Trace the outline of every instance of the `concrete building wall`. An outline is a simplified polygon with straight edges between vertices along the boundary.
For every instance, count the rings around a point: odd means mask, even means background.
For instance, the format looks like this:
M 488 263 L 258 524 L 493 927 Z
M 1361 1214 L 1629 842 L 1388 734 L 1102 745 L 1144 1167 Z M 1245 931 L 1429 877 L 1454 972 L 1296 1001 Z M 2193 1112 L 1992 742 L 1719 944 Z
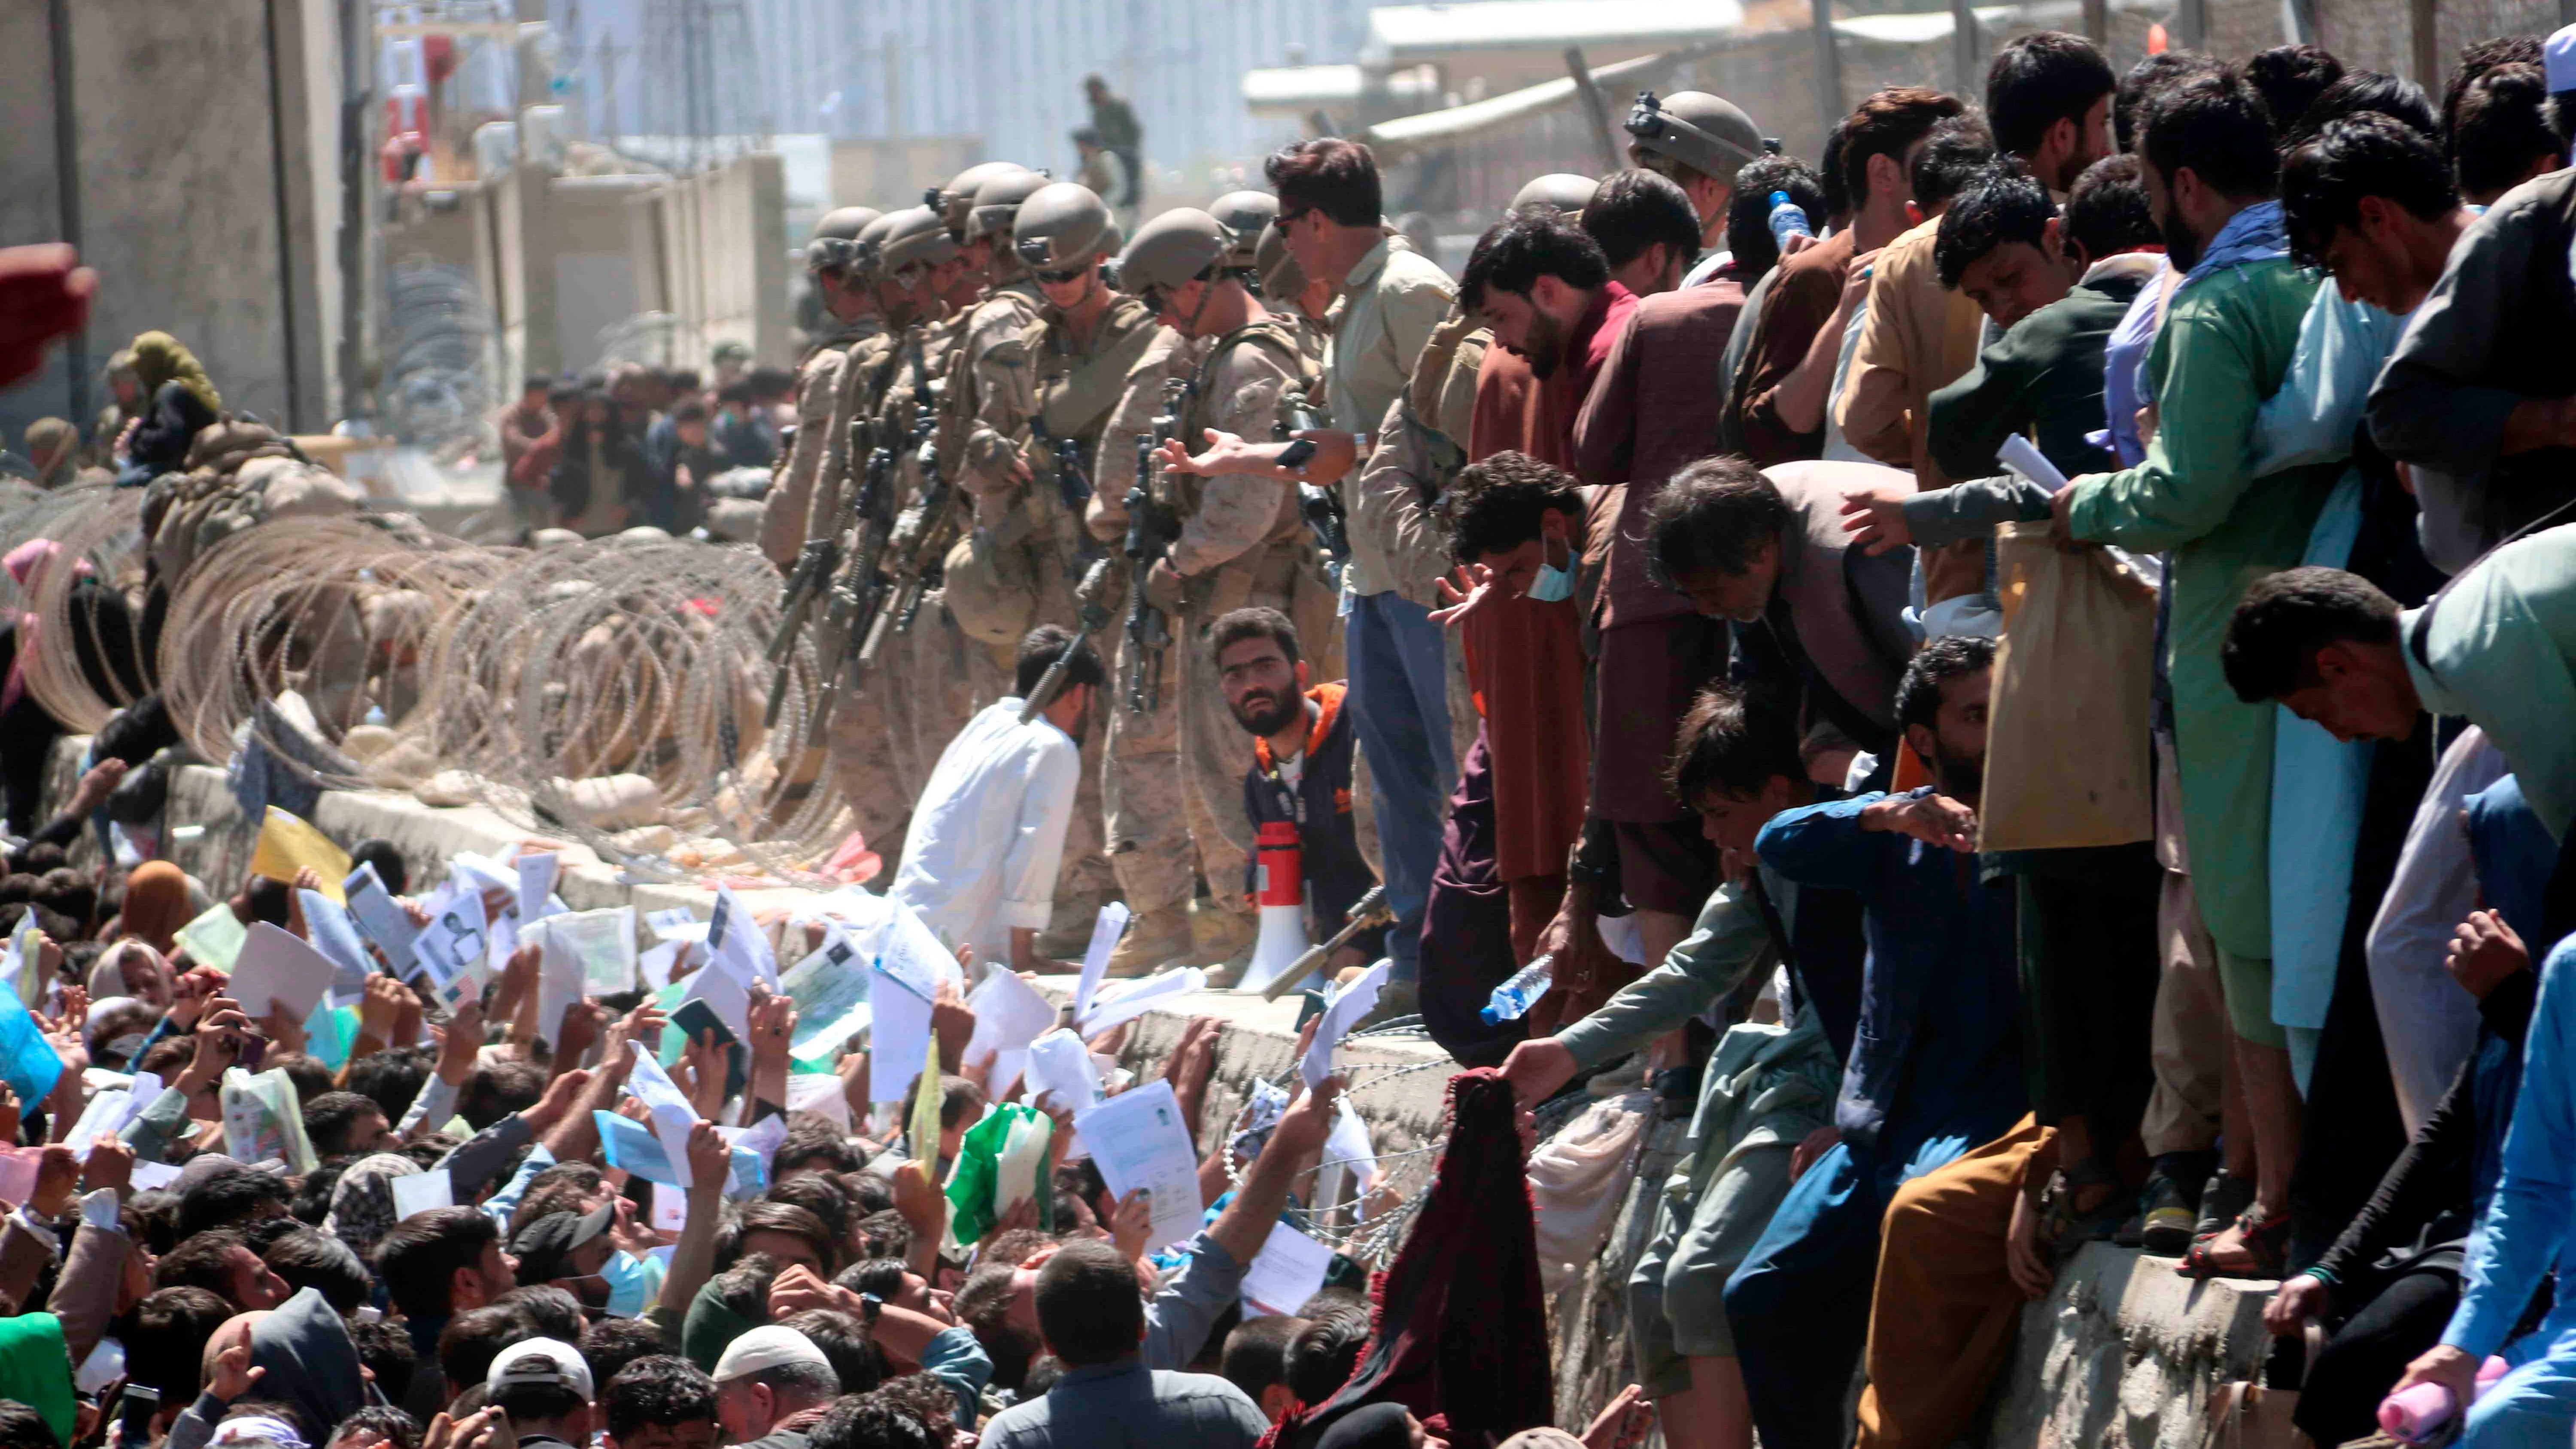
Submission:
M 144 329 L 169 330 L 196 351 L 231 407 L 305 431 L 328 423 L 338 296 L 320 283 L 331 224 L 316 211 L 315 175 L 336 163 L 337 103 L 316 91 L 336 82 L 329 0 L 202 0 L 180 7 L 153 0 L 18 0 L 0 8 L 0 110 L 13 141 L 0 155 L 0 245 L 65 239 L 53 117 L 69 85 L 82 258 L 100 274 L 100 290 L 77 364 L 93 377 L 106 355 Z M 65 350 L 37 378 L 0 396 L 0 424 L 14 441 L 29 420 L 71 411 L 73 354 Z M 56 14 L 68 24 L 69 67 L 56 71 Z
M 679 320 L 671 351 L 678 365 L 704 370 L 714 345 L 734 340 L 749 345 L 758 361 L 785 364 L 792 362 L 789 245 L 785 229 L 785 188 L 779 157 L 761 152 L 629 198 L 629 235 L 640 309 L 670 313 Z

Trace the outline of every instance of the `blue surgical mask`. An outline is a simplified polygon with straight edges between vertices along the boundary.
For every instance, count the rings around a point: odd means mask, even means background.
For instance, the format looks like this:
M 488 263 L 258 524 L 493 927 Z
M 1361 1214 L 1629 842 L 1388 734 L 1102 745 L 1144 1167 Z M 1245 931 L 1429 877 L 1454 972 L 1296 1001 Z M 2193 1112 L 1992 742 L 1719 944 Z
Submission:
M 1573 561 L 1570 547 L 1568 553 L 1568 567 L 1560 568 L 1547 560 L 1548 543 L 1542 539 L 1542 562 L 1535 578 L 1524 594 L 1527 599 L 1539 602 L 1559 602 L 1570 598 L 1574 589 L 1575 578 L 1571 565 Z
M 611 1254 L 599 1271 L 610 1287 L 604 1310 L 607 1314 L 620 1317 L 639 1317 L 648 1304 L 656 1276 L 651 1262 L 621 1250 Z

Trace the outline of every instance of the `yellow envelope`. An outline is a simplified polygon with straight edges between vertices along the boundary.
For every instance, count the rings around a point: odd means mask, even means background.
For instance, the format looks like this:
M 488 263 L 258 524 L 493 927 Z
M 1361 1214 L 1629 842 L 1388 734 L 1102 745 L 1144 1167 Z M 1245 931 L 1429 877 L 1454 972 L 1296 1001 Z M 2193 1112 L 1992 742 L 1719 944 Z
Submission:
M 354 867 L 351 858 L 313 825 L 273 805 L 268 806 L 250 866 L 252 874 L 292 883 L 301 867 L 312 867 L 321 878 L 320 893 L 337 902 L 346 903 L 342 883 Z
M 943 1097 L 937 1035 L 934 1027 L 927 1050 L 925 1065 L 916 1086 L 910 1120 L 911 1146 L 916 1157 L 936 1181 Z

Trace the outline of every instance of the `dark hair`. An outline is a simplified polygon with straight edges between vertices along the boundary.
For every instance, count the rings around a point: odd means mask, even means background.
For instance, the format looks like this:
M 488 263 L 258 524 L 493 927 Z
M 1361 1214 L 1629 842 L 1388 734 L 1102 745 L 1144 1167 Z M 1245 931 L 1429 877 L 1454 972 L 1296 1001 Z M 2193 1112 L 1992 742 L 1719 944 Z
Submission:
M 176 1228 L 182 1240 L 213 1228 L 236 1225 L 254 1216 L 265 1215 L 264 1208 L 272 1206 L 282 1209 L 291 1193 L 285 1178 L 244 1165 L 222 1167 L 182 1193 Z
M 2350 71 L 2324 90 L 2289 127 L 2283 141 L 2284 149 L 2316 134 L 2334 119 L 2358 113 L 2379 113 L 2396 120 L 2430 139 L 2438 139 L 2439 133 L 2430 102 L 2422 88 L 2411 81 L 2382 71 Z
M 456 1270 L 479 1267 L 485 1250 L 498 1241 L 499 1225 L 475 1207 L 455 1206 L 418 1213 L 395 1224 L 378 1243 L 374 1262 L 395 1310 L 406 1318 L 431 1322 L 449 1314 L 452 1275 Z
M 841 1175 L 842 1183 L 851 1193 L 858 1212 L 863 1218 L 891 1210 L 895 1201 L 890 1180 L 882 1173 L 862 1168 Z
M 1449 532 L 1452 556 L 1463 563 L 1508 551 L 1542 536 L 1543 520 L 1550 512 L 1567 515 L 1579 526 L 1585 514 L 1584 498 L 1575 479 L 1563 470 L 1518 451 L 1505 450 L 1466 466 L 1441 494 L 1438 507 Z
M 1836 226 L 1844 224 L 1854 206 L 1843 162 L 1848 148 L 1852 117 L 1846 116 L 1832 128 L 1819 154 L 1816 170 L 1819 186 L 1825 201 L 1825 221 Z
M 774 1182 L 760 1194 L 764 1201 L 795 1206 L 811 1214 L 823 1229 L 833 1248 L 832 1259 L 847 1256 L 852 1226 L 856 1218 L 855 1205 L 846 1188 L 827 1172 L 807 1171 Z
M 15 1400 L 0 1399 L 0 1449 L 65 1449 L 42 1414 L 33 1407 Z
M 939 1080 L 940 1102 L 940 1124 L 943 1132 L 980 1118 L 988 1101 L 983 1087 L 972 1079 L 959 1075 L 943 1074 Z
M 993 1384 L 1017 1390 L 1031 1361 L 1043 1348 L 1026 1331 L 1007 1317 L 1015 1294 L 1016 1262 L 990 1261 L 974 1269 L 955 1294 L 950 1307 L 960 1323 L 970 1327 L 994 1365 Z
M 533 1283 L 514 1287 L 493 1299 L 495 1305 L 516 1309 L 529 1321 L 539 1335 L 567 1342 L 577 1341 L 585 1327 L 586 1321 L 581 1300 L 569 1290 L 550 1283 Z
M 668 1348 L 659 1331 L 641 1318 L 601 1317 L 584 1331 L 576 1343 L 591 1371 L 594 1386 L 604 1385 L 626 1366 L 638 1359 L 666 1353 Z
M 2507 64 L 2543 65 L 2544 44 L 2538 35 L 2520 34 L 2490 38 L 2463 46 L 2447 78 L 2442 92 L 2440 118 L 2446 155 L 2456 155 L 2453 145 L 2456 135 L 2458 107 L 2467 88 L 2482 75 Z
M 2138 148 L 2138 139 L 2147 103 L 2164 89 L 2194 75 L 2214 73 L 2222 68 L 2221 62 L 2206 53 L 2187 50 L 2170 50 L 2146 55 L 2122 77 L 2114 103 L 2113 116 L 2116 148 L 2123 153 L 2134 153 Z
M 914 1412 L 877 1392 L 850 1395 L 835 1403 L 806 1434 L 810 1449 L 933 1449 L 940 1441 Z
M 1960 286 L 1967 268 L 2007 243 L 2022 243 L 2047 252 L 2047 224 L 2057 216 L 2057 208 L 2041 181 L 2015 166 L 1999 164 L 1978 174 L 1938 221 L 1934 250 L 1935 271 L 1942 286 L 1955 292 Z
M 1331 136 L 1289 144 L 1265 159 L 1263 170 L 1277 195 L 1281 216 L 1290 216 L 1311 208 L 1320 210 L 1334 224 L 1353 227 L 1378 226 L 1384 209 L 1379 173 L 1372 151 L 1361 143 Z
M 348 1089 L 374 1101 L 392 1121 L 404 1116 L 432 1071 L 433 1053 L 426 1047 L 400 1047 L 377 1052 L 350 1062 L 347 1072 Z
M 96 886 L 69 866 L 47 872 L 41 878 L 35 900 L 37 904 L 58 913 L 76 924 L 78 930 L 75 938 L 58 943 L 70 948 L 86 943 L 76 937 L 85 937 L 97 923 L 98 897 Z
M 1326 1312 L 1308 1322 L 1291 1343 L 1286 1355 L 1286 1383 L 1301 1402 L 1320 1405 L 1349 1380 L 1370 1337 L 1370 1312 L 1364 1307 L 1339 1307 Z
M 2117 253 L 2160 244 L 2161 239 L 2143 183 L 2139 158 L 2123 154 L 2104 158 L 2086 169 L 2070 190 L 2063 214 L 2063 233 L 2089 263 Z
M 266 1054 L 265 1070 L 284 1072 L 296 1092 L 299 1105 L 332 1092 L 335 1088 L 332 1071 L 309 1053 L 272 1050 Z
M 1071 651 L 1071 659 L 1065 671 L 1063 689 L 1079 685 L 1103 686 L 1108 678 L 1099 656 L 1086 639 L 1060 624 L 1040 624 L 1029 631 L 1018 646 L 1015 668 L 1015 690 L 1024 700 L 1038 685 L 1058 656 Z
M 289 923 L 290 886 L 286 882 L 263 876 L 254 876 L 246 884 L 241 895 L 252 922 L 263 922 L 283 928 Z
M 1221 1357 L 1221 1375 L 1258 1405 L 1264 1390 L 1287 1383 L 1287 1356 L 1292 1342 L 1306 1326 L 1306 1320 L 1287 1315 L 1271 1315 L 1243 1321 L 1226 1336 Z
M 2460 205 L 2460 197 L 2432 139 L 2385 115 L 2366 111 L 2332 121 L 2315 137 L 2291 149 L 2282 166 L 2281 201 L 2292 256 L 2303 265 L 2320 266 L 2338 228 L 2359 228 L 2362 198 L 2376 195 L 2429 222 L 2447 215 Z
M 1265 638 L 1275 642 L 1291 666 L 1301 659 L 1298 633 L 1292 621 L 1279 610 L 1261 606 L 1235 609 L 1218 618 L 1211 629 L 1211 656 L 1220 656 L 1227 649 L 1248 639 Z
M 2224 676 L 2239 698 L 2248 703 L 2263 703 L 2319 683 L 2315 655 L 2336 642 L 2390 645 L 2398 643 L 2399 605 L 2370 581 L 2340 569 L 2304 565 L 2258 579 L 2234 608 L 2220 655 Z
M 1830 210 L 1820 177 L 1799 159 L 1781 154 L 1759 158 L 1737 171 L 1729 206 L 1726 236 L 1738 275 L 1747 285 L 1777 264 L 1780 250 L 1769 225 L 1773 193 L 1784 193 L 1807 214 L 1812 226 L 1824 225 Z
M 2320 47 L 2306 44 L 2285 44 L 2253 54 L 2242 67 L 2244 77 L 2262 98 L 2277 135 L 2295 123 L 2323 93 L 2346 73 L 2341 61 Z
M 742 1252 L 742 1240 L 753 1232 L 771 1232 L 799 1237 L 813 1249 L 826 1277 L 835 1270 L 844 1250 L 815 1212 L 782 1200 L 767 1198 L 745 1203 L 720 1232 L 716 1249 L 716 1261 L 719 1269 L 731 1266 Z
M 2222 196 L 2237 200 L 2267 199 L 2276 194 L 2278 163 L 2267 106 L 2255 87 L 2239 72 L 2224 70 L 2211 74 L 2193 76 L 2157 93 L 2148 104 L 2141 139 L 2142 156 L 2168 180 L 2187 168 Z
M 747 1253 L 725 1266 L 725 1239 L 721 1232 L 717 1243 L 719 1268 L 701 1292 L 715 1303 L 756 1324 L 767 1322 L 767 1302 L 774 1280 L 784 1268 L 776 1258 L 764 1252 Z
M 1596 290 L 1608 280 L 1608 266 L 1601 247 L 1583 229 L 1544 204 L 1524 207 L 1487 230 L 1475 244 L 1458 283 L 1458 306 L 1470 313 L 1483 307 L 1488 289 L 1527 296 L 1541 276 L 1551 276 L 1578 290 Z
M 133 1378 L 159 1389 L 164 1404 L 187 1404 L 199 1393 L 204 1348 L 219 1327 L 235 1313 L 222 1294 L 200 1287 L 160 1287 L 145 1296 L 126 1320 L 118 1336 L 126 1348 Z
M 1982 117 L 1973 110 L 1941 121 L 1933 128 L 1909 169 L 1910 191 L 1917 206 L 1927 214 L 1937 211 L 1954 198 L 1963 187 L 1998 161 L 1993 137 Z
M 1710 570 L 1729 577 L 1744 573 L 1761 544 L 1778 538 L 1791 522 L 1791 509 L 1775 485 L 1746 459 L 1732 455 L 1716 455 L 1688 464 L 1650 504 L 1645 521 L 1648 538 L 1650 573 L 1666 587 L 1679 590 L 1690 576 Z
M 903 1259 L 881 1257 L 864 1260 L 844 1269 L 834 1280 L 836 1285 L 864 1293 L 874 1293 L 883 1298 L 892 1298 L 901 1292 L 909 1267 Z
M 474 1068 L 459 1092 L 457 1114 L 479 1133 L 514 1113 L 534 1106 L 541 1098 L 548 1081 L 544 1069 L 530 1061 L 513 1059 L 479 1064 Z
M 334 1310 L 346 1318 L 371 1301 L 374 1281 L 354 1252 L 339 1239 L 308 1228 L 297 1228 L 271 1242 L 260 1254 L 268 1267 L 293 1288 L 316 1287 Z
M 302 1114 L 304 1130 L 315 1153 L 327 1157 L 355 1151 L 356 1145 L 347 1140 L 367 1115 L 382 1115 L 382 1108 L 372 1099 L 354 1091 L 326 1091 L 303 1103 Z
M 557 1212 L 568 1212 L 579 1216 L 589 1211 L 588 1198 L 604 1189 L 604 1177 L 597 1166 L 586 1161 L 576 1160 L 546 1166 L 531 1178 L 517 1206 L 512 1211 L 507 1228 L 511 1239 L 536 1220 Z
M 1950 682 L 1991 668 L 1998 646 L 1995 639 L 1969 636 L 1945 636 L 1928 641 L 1911 659 L 1897 689 L 1896 708 L 1900 732 L 1913 724 L 1933 728 L 1939 707 Z
M 1985 105 L 1991 119 L 1995 142 L 2002 150 L 2026 159 L 2035 155 L 2058 120 L 2071 120 L 2080 128 L 2090 108 L 2117 89 L 2117 79 L 2101 52 L 2090 41 L 2070 33 L 2047 31 L 2017 36 L 1995 53 L 1986 74 Z
M 398 847 L 390 840 L 380 837 L 369 837 L 351 848 L 350 855 L 353 870 L 358 864 L 372 865 L 387 892 L 394 895 L 407 894 L 408 876 L 407 864 Z
M 2467 85 L 2452 111 L 2451 149 L 2461 190 L 2476 195 L 2496 195 L 2523 181 L 2538 157 L 2562 158 L 2564 145 L 2552 123 L 2545 75 L 2539 65 L 2518 62 L 2494 67 Z
M 1680 722 L 1664 776 L 1674 795 L 1692 809 L 1712 795 L 1733 799 L 1754 799 L 1773 778 L 1804 779 L 1806 774 L 1796 715 L 1763 692 L 1719 683 L 1699 692 Z
M 403 1409 L 387 1404 L 364 1407 L 329 1428 L 334 1439 L 353 1429 L 374 1430 L 396 1449 L 418 1449 L 424 1430 L 419 1421 Z M 380 1375 L 377 1387 L 384 1386 Z
M 871 1393 L 871 1397 L 912 1418 L 938 1443 L 955 1432 L 959 1397 L 945 1380 L 922 1371 L 890 1378 Z
M 505 1384 L 488 1396 L 487 1403 L 499 1406 L 517 1426 L 558 1421 L 586 1407 L 588 1401 L 575 1391 L 558 1384 L 528 1382 Z M 559 1368 L 568 1368 L 550 1355 Z
M 710 410 L 702 398 L 691 396 L 682 399 L 673 406 L 670 413 L 673 424 L 708 421 Z
M 524 1339 L 543 1336 L 537 1324 L 519 1307 L 494 1303 L 459 1313 L 448 1319 L 438 1335 L 436 1351 L 439 1367 L 446 1380 L 469 1387 L 485 1383 L 492 1362 L 504 1349 Z
M 1628 265 L 1656 243 L 1665 244 L 1669 255 L 1687 262 L 1698 253 L 1703 231 L 1696 208 L 1685 191 L 1669 177 L 1639 167 L 1614 173 L 1602 182 L 1580 216 L 1580 229 L 1596 243 L 1604 260 L 1611 270 Z
M 377 1388 L 389 1399 L 406 1400 L 417 1360 L 417 1352 L 406 1327 L 396 1320 L 381 1317 L 363 1320 L 351 1318 L 345 1321 L 362 1366 L 372 1371 Z M 413 1424 L 415 1441 L 419 1426 Z
M 1137 1354 L 1145 1323 L 1135 1268 L 1114 1246 L 1096 1239 L 1067 1243 L 1039 1269 L 1035 1291 L 1037 1316 L 1047 1349 L 1071 1368 L 1108 1364 Z
M 1888 155 L 1903 168 L 1907 152 L 1942 120 L 1962 114 L 1968 107 L 1959 98 L 1920 86 L 1885 87 L 1864 100 L 1845 121 L 1845 141 L 1841 165 L 1854 211 L 1868 200 L 1867 165 L 1872 156 Z
M 801 1311 L 780 1321 L 781 1325 L 803 1334 L 829 1359 L 840 1393 L 853 1394 L 871 1391 L 887 1377 L 889 1367 L 882 1351 L 871 1339 L 859 1318 L 842 1311 L 818 1308 Z
M 856 1225 L 859 1252 L 868 1256 L 904 1257 L 908 1251 L 911 1235 L 909 1226 L 898 1211 L 888 1208 L 863 1216 Z
M 716 1386 L 713 1380 L 686 1358 L 665 1354 L 642 1357 L 627 1364 L 599 1392 L 606 1432 L 622 1441 L 647 1424 L 668 1427 L 716 1419 Z
M 827 1119 L 811 1125 L 795 1119 L 813 1114 L 791 1114 L 791 1125 L 773 1158 L 773 1172 L 788 1173 L 810 1166 L 819 1166 L 819 1172 L 797 1174 L 826 1176 L 840 1193 L 851 1217 L 858 1217 L 856 1200 L 838 1174 L 854 1172 L 863 1165 L 836 1124 Z

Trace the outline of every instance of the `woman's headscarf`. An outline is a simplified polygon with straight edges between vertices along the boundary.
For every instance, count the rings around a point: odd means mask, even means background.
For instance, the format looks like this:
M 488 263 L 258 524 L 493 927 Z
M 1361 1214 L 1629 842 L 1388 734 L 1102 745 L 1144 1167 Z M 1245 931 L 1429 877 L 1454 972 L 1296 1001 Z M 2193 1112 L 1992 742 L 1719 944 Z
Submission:
M 321 1231 L 338 1238 L 364 1262 L 371 1260 L 376 1245 L 397 1222 L 390 1179 L 416 1174 L 424 1170 L 408 1157 L 382 1152 L 362 1159 L 348 1167 L 337 1183 Z
M 171 972 L 161 953 L 144 941 L 128 935 L 99 954 L 86 983 L 94 1001 L 128 996 L 140 999 L 159 1010 L 168 1010 L 174 995 Z
M 139 866 L 128 876 L 123 900 L 121 929 L 126 936 L 137 938 L 164 956 L 175 950 L 175 932 L 192 918 L 187 876 L 177 865 L 166 861 L 150 861 Z
M 199 362 L 186 346 L 166 332 L 148 331 L 137 336 L 132 345 L 133 366 L 146 398 L 156 395 L 163 384 L 173 381 L 181 382 L 211 411 L 221 412 L 222 404 L 220 396 Z
M 74 1382 L 63 1330 L 55 1314 L 40 1312 L 0 1319 L 0 1397 L 34 1407 L 62 1444 L 73 1442 L 76 1410 Z

